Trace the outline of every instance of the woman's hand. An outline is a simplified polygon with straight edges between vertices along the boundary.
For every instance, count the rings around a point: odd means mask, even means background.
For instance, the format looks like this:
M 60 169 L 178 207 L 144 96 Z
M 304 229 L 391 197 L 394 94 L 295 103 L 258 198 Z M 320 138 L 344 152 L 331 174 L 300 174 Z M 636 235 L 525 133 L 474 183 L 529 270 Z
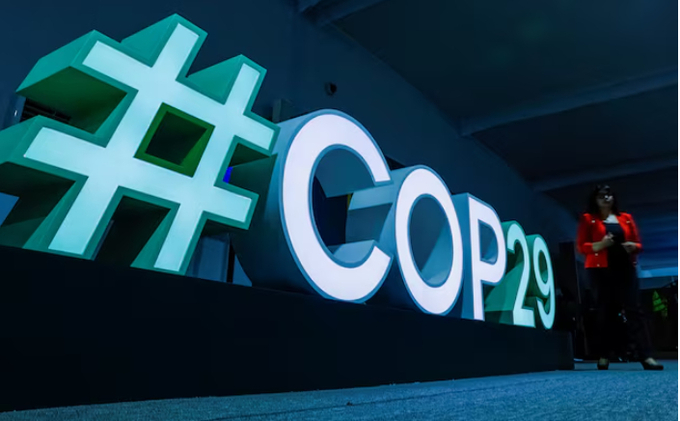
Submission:
M 608 234 L 604 237 L 602 241 L 594 243 L 593 245 L 593 249 L 596 253 L 604 249 L 611 247 L 614 243 L 613 235 L 610 233 L 606 233 Z
M 637 244 L 633 242 L 625 242 L 627 243 L 623 243 L 622 245 L 624 248 L 629 254 L 635 252 L 637 249 Z

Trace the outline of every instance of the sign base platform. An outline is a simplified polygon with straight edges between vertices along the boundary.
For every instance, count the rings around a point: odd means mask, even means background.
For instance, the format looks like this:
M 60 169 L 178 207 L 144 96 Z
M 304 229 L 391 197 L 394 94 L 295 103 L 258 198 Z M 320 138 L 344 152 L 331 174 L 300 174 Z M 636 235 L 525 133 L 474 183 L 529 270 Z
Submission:
M 0 411 L 142 400 L 280 392 L 356 387 L 544 371 L 573 369 L 571 338 L 568 333 L 435 316 L 385 307 L 330 301 L 319 297 L 220 283 L 104 264 L 14 248 L 0 247 L 1 280 L 0 296 Z

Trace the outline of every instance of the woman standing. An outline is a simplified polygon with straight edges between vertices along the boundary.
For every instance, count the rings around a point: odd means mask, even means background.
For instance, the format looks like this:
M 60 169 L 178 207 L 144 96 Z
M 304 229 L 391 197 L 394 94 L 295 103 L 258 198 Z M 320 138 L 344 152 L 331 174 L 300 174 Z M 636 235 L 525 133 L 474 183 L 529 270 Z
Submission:
M 579 251 L 586 256 L 585 266 L 589 275 L 597 309 L 597 328 L 595 349 L 599 356 L 598 369 L 608 370 L 611 347 L 615 342 L 614 327 L 618 313 L 623 311 L 627 321 L 627 331 L 629 339 L 635 344 L 644 370 L 662 370 L 663 366 L 650 357 L 651 345 L 644 323 L 642 310 L 639 301 L 639 281 L 636 273 L 637 257 L 642 248 L 636 226 L 631 215 L 619 211 L 616 199 L 608 185 L 596 187 L 590 195 L 587 212 L 581 217 L 577 237 L 577 246 Z

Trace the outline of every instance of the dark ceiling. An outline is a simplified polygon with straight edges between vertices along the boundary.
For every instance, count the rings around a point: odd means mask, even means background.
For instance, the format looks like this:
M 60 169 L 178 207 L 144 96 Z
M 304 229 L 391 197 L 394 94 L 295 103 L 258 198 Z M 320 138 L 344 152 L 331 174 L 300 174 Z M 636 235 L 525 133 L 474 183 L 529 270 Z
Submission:
M 601 181 L 613 184 L 626 210 L 635 214 L 647 249 L 640 266 L 652 275 L 677 268 L 677 187 L 678 115 L 677 103 L 678 3 L 666 0 L 592 1 L 571 0 L 512 2 L 480 0 L 464 2 L 445 0 L 298 0 L 298 9 L 320 25 L 334 25 L 394 69 L 438 106 L 463 135 L 474 137 L 513 166 L 535 189 L 552 197 L 575 215 L 584 208 L 583 202 L 592 185 Z

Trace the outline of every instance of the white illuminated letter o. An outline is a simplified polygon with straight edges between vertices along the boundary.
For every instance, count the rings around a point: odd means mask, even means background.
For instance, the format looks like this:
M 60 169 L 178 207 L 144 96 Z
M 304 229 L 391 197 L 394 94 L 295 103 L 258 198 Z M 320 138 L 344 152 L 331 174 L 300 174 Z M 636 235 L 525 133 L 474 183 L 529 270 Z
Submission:
M 446 314 L 451 310 L 455 303 L 461 287 L 463 268 L 463 248 L 459 223 L 449 190 L 442 180 L 430 170 L 425 168 L 418 168 L 408 174 L 401 186 L 396 200 L 395 219 L 395 236 L 397 255 L 402 276 L 405 284 L 414 301 L 423 311 L 434 314 Z M 451 263 L 447 273 L 443 274 L 445 279 L 440 286 L 431 286 L 422 276 L 414 260 L 410 242 L 409 226 L 413 210 L 417 201 L 425 197 L 429 197 L 437 202 L 443 211 L 447 222 L 446 226 L 450 231 L 451 247 L 445 247 L 450 256 L 438 256 L 436 249 L 431 258 L 443 258 L 450 259 Z

